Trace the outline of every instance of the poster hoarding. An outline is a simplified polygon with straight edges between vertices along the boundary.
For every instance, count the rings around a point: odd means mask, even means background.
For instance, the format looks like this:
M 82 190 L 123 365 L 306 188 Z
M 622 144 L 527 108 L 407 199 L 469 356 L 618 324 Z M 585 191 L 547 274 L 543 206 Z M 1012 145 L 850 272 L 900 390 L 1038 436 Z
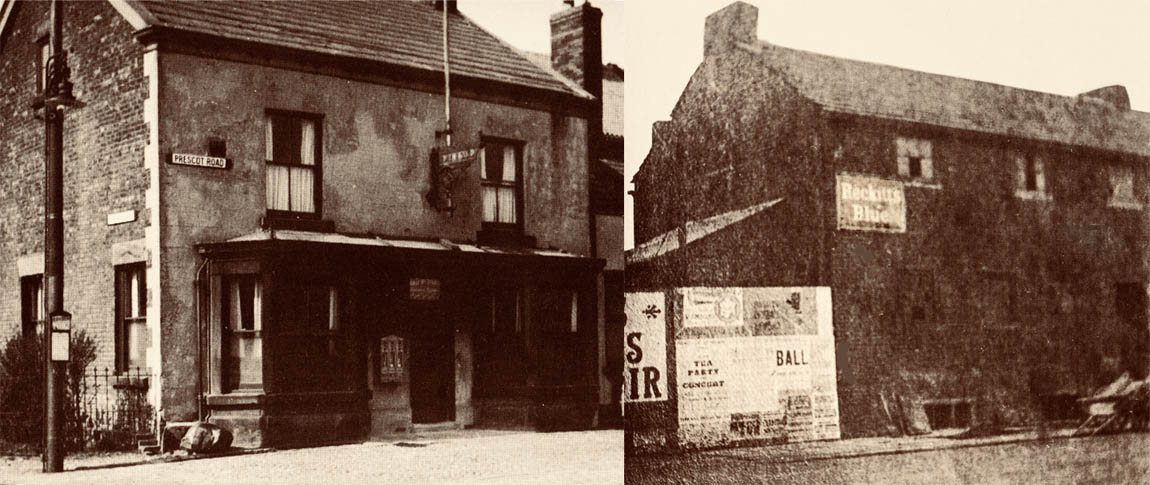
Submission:
M 686 307 L 686 294 L 738 295 L 743 311 L 740 321 L 745 330 L 736 335 L 718 337 L 690 337 L 688 333 L 675 340 L 678 420 L 678 439 L 682 446 L 712 446 L 747 440 L 797 441 L 839 438 L 835 359 L 830 288 L 801 287 L 797 288 L 742 288 L 705 292 L 698 288 L 680 289 Z M 676 328 L 689 326 L 690 313 L 685 310 Z

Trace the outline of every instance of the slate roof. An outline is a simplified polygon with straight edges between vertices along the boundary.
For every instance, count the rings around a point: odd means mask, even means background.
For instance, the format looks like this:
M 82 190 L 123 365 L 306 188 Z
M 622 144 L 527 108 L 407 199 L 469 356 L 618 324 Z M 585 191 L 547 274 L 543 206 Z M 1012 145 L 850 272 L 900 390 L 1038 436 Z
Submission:
M 1051 142 L 1150 156 L 1150 113 L 1120 109 L 1102 100 L 1084 96 L 1070 97 L 885 65 L 834 57 L 775 45 L 759 40 L 754 49 L 773 67 L 779 70 L 801 94 L 829 110 Z
M 605 134 L 618 137 L 623 137 L 623 125 L 624 90 L 623 71 L 621 67 L 613 63 L 604 64 L 603 75 L 602 92 L 603 112 L 602 127 Z M 551 67 L 550 55 L 545 53 L 522 51 L 520 53 L 541 68 L 554 72 L 558 76 L 566 78 Z
M 150 24 L 171 29 L 322 53 L 379 61 L 391 64 L 442 72 L 442 11 L 436 9 L 428 2 L 404 1 L 281 1 L 230 2 L 208 1 L 146 1 L 130 2 Z M 572 94 L 585 98 L 592 96 L 564 79 L 531 63 L 510 46 L 480 27 L 462 14 L 454 12 L 449 17 L 450 56 L 452 74 Z

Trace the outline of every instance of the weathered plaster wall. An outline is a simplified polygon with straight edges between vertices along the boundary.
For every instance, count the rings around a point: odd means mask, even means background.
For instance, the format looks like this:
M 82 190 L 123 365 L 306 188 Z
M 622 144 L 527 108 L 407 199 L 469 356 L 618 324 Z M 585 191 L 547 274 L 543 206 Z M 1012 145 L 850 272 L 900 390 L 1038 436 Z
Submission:
M 73 327 L 86 330 L 100 346 L 94 366 L 113 367 L 114 360 L 113 245 L 141 239 L 148 221 L 143 200 L 148 181 L 142 154 L 146 138 L 142 114 L 146 86 L 141 67 L 143 48 L 133 41 L 131 27 L 105 2 L 65 2 L 63 32 L 75 95 L 85 106 L 65 111 L 64 134 L 64 165 L 65 309 L 73 314 Z M 43 252 L 44 202 L 44 122 L 34 117 L 30 104 L 39 91 L 36 73 L 40 52 L 37 41 L 48 34 L 48 2 L 17 2 L 0 45 L 0 199 L 5 201 L 0 210 L 0 338 L 20 333 L 20 288 L 17 259 Z M 136 211 L 134 221 L 108 226 L 107 215 L 123 211 Z
M 172 152 L 206 154 L 209 136 L 225 140 L 232 169 L 220 170 L 164 164 L 161 182 L 164 309 L 164 354 L 171 370 L 165 399 L 187 414 L 194 399 L 194 354 L 188 346 L 194 339 L 192 278 L 197 260 L 192 245 L 220 241 L 256 231 L 265 212 L 264 110 L 270 109 L 299 111 L 323 115 L 323 218 L 333 221 L 338 232 L 378 234 L 387 237 L 474 240 L 482 224 L 478 164 L 472 165 L 454 188 L 455 212 L 434 211 L 426 197 L 431 181 L 429 154 L 435 143 L 435 130 L 442 129 L 443 98 L 439 95 L 312 74 L 164 52 L 160 54 L 160 153 Z M 470 99 L 452 98 L 453 141 L 456 146 L 478 146 L 480 134 L 524 141 L 525 234 L 536 237 L 538 245 L 586 255 L 590 252 L 587 189 L 586 121 L 581 118 Z

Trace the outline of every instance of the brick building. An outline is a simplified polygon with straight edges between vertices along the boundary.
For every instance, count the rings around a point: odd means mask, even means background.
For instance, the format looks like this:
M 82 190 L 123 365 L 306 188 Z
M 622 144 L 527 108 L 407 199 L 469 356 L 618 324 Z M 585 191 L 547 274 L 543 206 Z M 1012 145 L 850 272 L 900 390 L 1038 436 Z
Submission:
M 738 1 L 706 18 L 705 55 L 667 121 L 654 123 L 652 148 L 635 177 L 636 249 L 628 253 L 628 289 L 694 286 L 828 286 L 832 288 L 842 431 L 847 436 L 879 434 L 891 424 L 882 403 L 896 395 L 921 406 L 934 427 L 961 427 L 982 423 L 1023 423 L 1071 415 L 1066 403 L 1125 371 L 1145 377 L 1148 361 L 1147 165 L 1150 160 L 1150 114 L 1131 110 L 1125 87 L 1111 86 L 1069 97 L 805 52 L 757 40 L 757 8 Z
M 149 397 L 167 421 L 210 420 L 234 431 L 238 445 L 270 445 L 364 438 L 422 426 L 590 427 L 610 397 L 604 366 L 604 243 L 594 237 L 589 142 L 599 125 L 598 97 L 552 70 L 540 68 L 447 4 L 450 74 L 450 125 L 445 114 L 443 2 L 133 2 L 66 2 L 64 40 L 80 106 L 65 113 L 65 307 L 100 346 L 97 366 L 150 369 Z M 0 78 L 6 92 L 0 103 L 0 193 L 13 202 L 0 209 L 0 293 L 0 328 L 6 334 L 35 332 L 43 240 L 43 125 L 32 110 L 47 28 L 47 2 L 5 2 L 0 13 Z M 584 42 L 579 29 L 563 41 Z

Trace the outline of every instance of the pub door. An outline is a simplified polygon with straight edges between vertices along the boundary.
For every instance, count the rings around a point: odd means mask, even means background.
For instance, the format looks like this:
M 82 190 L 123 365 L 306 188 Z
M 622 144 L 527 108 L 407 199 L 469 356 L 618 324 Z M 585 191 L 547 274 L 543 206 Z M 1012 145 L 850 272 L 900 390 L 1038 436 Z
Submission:
M 445 319 L 438 302 L 409 302 L 406 314 L 408 326 L 411 330 L 410 357 L 412 422 L 417 423 L 434 423 L 455 421 L 454 329 Z

